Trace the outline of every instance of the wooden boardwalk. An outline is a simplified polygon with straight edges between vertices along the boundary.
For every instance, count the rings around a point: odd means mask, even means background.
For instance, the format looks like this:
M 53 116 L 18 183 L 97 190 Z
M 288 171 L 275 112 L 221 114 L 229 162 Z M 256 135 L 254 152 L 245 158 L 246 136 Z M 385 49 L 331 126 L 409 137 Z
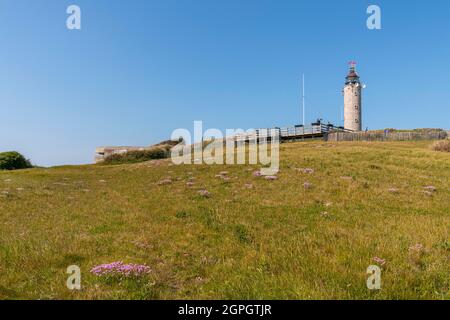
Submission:
M 272 137 L 277 137 L 280 142 L 299 141 L 314 139 L 326 138 L 330 132 L 351 132 L 341 127 L 337 127 L 331 124 L 324 124 L 319 122 L 308 126 L 297 125 L 297 126 L 280 127 L 265 129 L 257 129 L 250 133 L 239 134 L 232 137 L 234 140 L 244 142 L 257 141 L 258 143 L 262 141 L 271 141 Z

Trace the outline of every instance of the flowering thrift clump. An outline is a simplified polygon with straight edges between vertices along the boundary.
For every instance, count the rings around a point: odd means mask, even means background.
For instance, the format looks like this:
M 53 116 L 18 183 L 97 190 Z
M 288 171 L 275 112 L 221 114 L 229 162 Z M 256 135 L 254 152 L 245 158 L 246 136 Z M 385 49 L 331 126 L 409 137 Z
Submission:
M 131 277 L 135 277 L 142 276 L 151 272 L 151 270 L 148 266 L 144 265 L 134 264 L 125 264 L 121 261 L 117 261 L 119 262 L 114 262 L 107 264 L 98 265 L 91 269 L 91 273 L 97 276 L 114 276 Z
M 372 260 L 377 263 L 381 265 L 382 266 L 384 266 L 386 264 L 386 260 L 379 257 L 374 257 Z
M 310 168 L 297 168 L 296 170 L 302 173 L 307 174 L 312 174 L 316 171 L 314 169 Z
M 259 171 L 254 171 L 253 174 L 253 176 L 258 177 L 262 176 L 262 173 L 258 170 Z
M 208 198 L 211 196 L 210 192 L 206 190 L 199 190 L 198 193 L 202 196 Z
M 312 183 L 307 182 L 306 181 L 303 185 L 305 189 L 312 189 L 313 187 Z

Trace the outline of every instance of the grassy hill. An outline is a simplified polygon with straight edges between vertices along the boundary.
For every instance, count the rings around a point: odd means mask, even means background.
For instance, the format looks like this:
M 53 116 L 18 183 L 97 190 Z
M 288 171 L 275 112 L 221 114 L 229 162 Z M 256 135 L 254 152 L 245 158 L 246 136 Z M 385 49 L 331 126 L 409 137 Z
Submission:
M 281 299 L 450 299 L 450 269 L 450 154 L 431 151 L 430 142 L 340 143 L 307 142 L 286 144 L 281 146 L 281 171 L 274 182 L 252 175 L 257 166 L 174 166 L 167 160 L 116 166 L 86 166 L 37 169 L 0 173 L 0 298 L 83 299 L 166 299 L 170 298 Z M 114 261 L 145 264 L 153 270 L 146 277 L 128 279 L 99 278 L 89 273 L 93 266 Z M 382 267 L 382 290 L 370 292 L 366 286 L 366 268 L 373 263 Z M 66 268 L 74 263 L 82 269 L 82 291 L 71 292 L 66 287 Z M 200 195 L 199 190 L 208 190 L 209 196 Z

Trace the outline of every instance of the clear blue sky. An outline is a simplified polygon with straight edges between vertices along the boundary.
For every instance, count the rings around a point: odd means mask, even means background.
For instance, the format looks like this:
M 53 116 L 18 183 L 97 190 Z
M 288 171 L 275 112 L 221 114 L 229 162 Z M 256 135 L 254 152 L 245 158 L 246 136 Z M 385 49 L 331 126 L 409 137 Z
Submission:
M 450 0 L 420 1 L 343 0 L 339 1 L 195 0 L 144 0 L 140 1 L 72 0 L 44 0 L 38 1 L 0 0 L 0 151 L 19 150 L 38 165 L 80 164 L 92 162 L 95 147 L 105 145 L 148 145 L 167 138 L 175 128 L 192 128 L 194 120 L 203 120 L 206 127 L 219 129 L 281 126 L 300 123 L 300 81 L 302 72 L 306 74 L 307 86 L 308 122 L 319 117 L 340 124 L 343 101 L 341 92 L 349 60 L 356 60 L 361 78 L 367 85 L 363 99 L 363 126 L 372 129 L 383 128 L 450 127 Z M 82 12 L 82 31 L 66 30 L 66 7 L 71 4 L 80 5 Z M 368 4 L 378 4 L 382 10 L 382 30 L 373 31 L 366 29 L 367 9 Z

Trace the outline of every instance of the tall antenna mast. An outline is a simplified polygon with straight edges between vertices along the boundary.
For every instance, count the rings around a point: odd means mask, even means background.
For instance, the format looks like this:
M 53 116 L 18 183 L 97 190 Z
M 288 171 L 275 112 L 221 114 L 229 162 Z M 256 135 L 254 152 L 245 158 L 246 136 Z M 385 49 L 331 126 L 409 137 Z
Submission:
M 304 127 L 305 125 L 305 76 L 303 73 L 302 78 L 302 102 L 303 110 L 302 115 L 303 113 L 302 119 L 302 123 Z

